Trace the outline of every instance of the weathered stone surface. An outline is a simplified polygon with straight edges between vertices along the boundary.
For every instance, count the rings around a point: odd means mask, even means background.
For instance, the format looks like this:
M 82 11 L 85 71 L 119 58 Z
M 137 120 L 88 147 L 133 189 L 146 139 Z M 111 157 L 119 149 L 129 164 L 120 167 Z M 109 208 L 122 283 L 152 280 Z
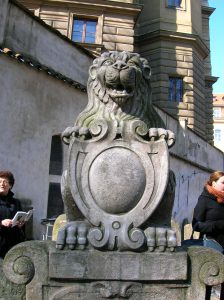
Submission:
M 134 47 L 132 45 L 128 44 L 121 43 L 117 43 L 116 46 L 116 50 L 119 51 L 128 51 L 132 52 L 134 51 Z
M 122 250 L 135 250 L 144 251 L 149 247 L 151 252 L 158 247 L 161 251 L 167 249 L 172 252 L 176 245 L 175 233 L 169 229 L 174 192 L 175 180 L 171 180 L 171 172 L 169 172 L 169 159 L 168 148 L 174 144 L 175 138 L 174 134 L 164 128 L 164 123 L 151 104 L 150 67 L 147 61 L 136 53 L 111 51 L 103 54 L 93 62 L 89 72 L 88 90 L 89 102 L 86 108 L 78 117 L 73 127 L 68 127 L 62 135 L 64 142 L 70 145 L 68 166 L 62 181 L 62 188 L 67 218 L 70 223 L 60 230 L 58 236 L 57 245 L 61 250 L 67 243 L 72 249 L 82 244 L 99 249 Z M 83 216 L 84 224 L 77 222 L 74 210 L 74 204 Z M 167 203 L 168 210 L 163 212 L 155 211 L 163 200 Z M 143 231 L 148 227 L 154 228 L 158 226 L 155 230 Z M 168 181 L 172 187 L 168 189 Z
M 107 34 L 103 34 L 103 40 L 107 42 L 110 42 L 123 43 L 132 45 L 133 43 L 133 39 L 135 39 L 131 36 L 125 36 L 117 35 Z
M 2 264 L 3 260 L 1 258 L 0 261 L 0 299 L 3 300 L 25 300 L 26 288 L 24 284 L 23 285 L 19 284 L 16 284 L 8 280 L 5 275 L 2 268 Z
M 18 300 L 55 300 L 64 299 L 72 300 L 76 299 L 87 300 L 120 299 L 124 298 L 132 300 L 144 300 L 148 299 L 165 300 L 197 300 L 205 298 L 205 293 L 206 285 L 217 285 L 224 281 L 224 258 L 222 254 L 211 249 L 203 247 L 190 247 L 187 252 L 180 249 L 178 252 L 170 253 L 147 252 L 143 253 L 123 252 L 112 251 L 106 252 L 96 250 L 74 251 L 70 251 L 66 250 L 62 251 L 55 249 L 55 243 L 48 241 L 33 241 L 19 244 L 9 251 L 4 261 L 4 271 L 8 279 L 16 285 L 26 286 L 26 298 L 22 295 L 17 293 L 15 298 L 11 297 L 12 294 L 6 294 L 5 299 L 9 300 L 13 299 Z
M 146 174 L 140 159 L 135 153 L 124 147 L 119 147 L 118 149 L 114 148 L 108 149 L 101 153 L 93 162 L 89 171 L 89 183 L 91 192 L 96 203 L 105 211 L 109 213 L 123 213 L 128 212 L 130 208 L 134 208 L 141 198 L 146 186 Z M 131 187 L 131 189 L 126 187 Z
M 172 280 L 187 280 L 187 252 L 171 253 L 130 253 L 90 251 L 77 251 L 70 252 L 68 251 L 56 251 L 51 253 L 49 259 L 49 277 L 57 279 L 61 278 L 66 279 L 105 280 L 144 281 L 153 280 L 157 281 Z

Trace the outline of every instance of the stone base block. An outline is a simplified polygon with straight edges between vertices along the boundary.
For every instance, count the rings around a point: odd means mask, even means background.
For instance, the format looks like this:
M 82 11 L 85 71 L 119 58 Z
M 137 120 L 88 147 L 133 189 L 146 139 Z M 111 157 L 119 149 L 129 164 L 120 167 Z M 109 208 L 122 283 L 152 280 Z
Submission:
M 54 242 L 48 241 L 30 241 L 18 245 L 9 251 L 3 263 L 3 270 L 10 281 L 26 287 L 26 300 L 84 300 L 119 299 L 142 300 L 181 300 L 196 300 L 205 298 L 206 285 L 216 285 L 224 281 L 224 260 L 223 255 L 213 250 L 203 247 L 192 247 L 185 251 L 180 249 L 176 252 L 172 253 L 168 252 L 147 252 L 143 253 L 89 250 L 56 250 Z

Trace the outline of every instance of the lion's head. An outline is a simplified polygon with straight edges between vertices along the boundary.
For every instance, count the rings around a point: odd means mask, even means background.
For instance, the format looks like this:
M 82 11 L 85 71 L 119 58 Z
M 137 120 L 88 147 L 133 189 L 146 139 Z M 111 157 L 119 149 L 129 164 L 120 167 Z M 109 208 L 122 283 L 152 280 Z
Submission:
M 146 59 L 140 57 L 140 55 L 135 53 L 113 51 L 104 53 L 93 61 L 93 65 L 90 67 L 88 85 L 88 104 L 86 108 L 79 116 L 76 123 L 78 126 L 85 127 L 91 126 L 91 122 L 97 119 L 105 119 L 108 121 L 114 120 L 121 121 L 137 119 L 145 122 L 150 127 L 164 127 L 163 123 L 153 108 L 151 101 L 151 90 L 150 83 L 151 69 Z

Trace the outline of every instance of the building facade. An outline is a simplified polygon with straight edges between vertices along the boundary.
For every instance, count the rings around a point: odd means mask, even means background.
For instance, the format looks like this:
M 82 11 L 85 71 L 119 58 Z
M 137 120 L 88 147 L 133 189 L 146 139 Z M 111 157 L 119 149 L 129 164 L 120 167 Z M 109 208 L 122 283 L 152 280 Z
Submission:
M 211 76 L 209 25 L 209 18 L 214 9 L 208 6 L 208 2 L 199 0 L 195 1 L 189 0 L 176 1 L 162 0 L 161 1 L 153 0 L 149 1 L 145 0 L 143 10 L 139 17 L 135 32 L 135 43 L 137 51 L 146 57 L 150 62 L 152 69 L 153 102 L 158 106 L 179 120 L 187 122 L 187 126 L 192 129 L 209 143 L 213 143 L 212 97 L 212 85 L 217 78 Z
M 224 94 L 214 94 L 213 97 L 213 110 L 214 130 L 214 145 L 222 151 L 224 152 Z
M 133 51 L 134 47 L 134 26 L 141 11 L 142 7 L 137 1 L 114 1 L 108 0 L 70 1 L 66 1 L 21 0 L 20 2 L 32 11 L 34 15 L 42 19 L 47 24 L 51 26 L 73 41 L 83 46 L 91 51 L 96 55 L 98 55 L 103 51 L 107 50 L 128 51 Z
M 72 40 L 88 49 L 98 56 L 104 50 L 134 51 L 139 53 L 150 61 L 152 73 L 153 103 L 179 120 L 186 121 L 188 126 L 208 142 L 213 144 L 213 120 L 212 97 L 212 85 L 218 79 L 211 74 L 209 26 L 209 18 L 214 9 L 208 6 L 208 1 L 195 0 L 142 0 L 136 1 L 132 0 L 122 1 L 96 0 L 84 1 L 80 0 L 76 1 L 32 0 L 21 0 L 22 3 L 45 22 Z

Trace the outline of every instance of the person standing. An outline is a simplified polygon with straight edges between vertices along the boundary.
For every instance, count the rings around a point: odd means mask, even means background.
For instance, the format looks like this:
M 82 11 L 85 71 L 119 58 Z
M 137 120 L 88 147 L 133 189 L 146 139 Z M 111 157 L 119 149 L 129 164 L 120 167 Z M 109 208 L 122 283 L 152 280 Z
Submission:
M 15 245 L 25 240 L 25 235 L 23 227 L 24 223 L 18 223 L 16 226 L 12 227 L 12 220 L 17 211 L 21 211 L 22 209 L 20 201 L 18 199 L 14 198 L 14 194 L 11 190 L 15 182 L 13 174 L 9 171 L 0 170 L 0 258 L 4 258 L 9 249 L 10 249 Z
M 200 232 L 200 237 L 201 239 L 205 233 L 207 239 L 208 238 L 216 240 L 224 249 L 224 172 L 220 171 L 216 171 L 211 174 L 209 179 L 206 183 L 204 188 L 199 198 L 194 210 L 192 224 L 193 230 Z M 220 300 L 224 300 L 224 282 L 221 285 Z M 206 299 L 210 299 L 211 291 L 211 287 L 207 287 Z
M 224 172 L 220 171 L 214 171 L 210 176 L 209 180 L 207 181 L 195 207 L 193 217 L 192 226 L 194 230 L 200 232 L 200 238 L 205 234 L 208 239 L 210 238 L 216 240 L 224 249 Z

